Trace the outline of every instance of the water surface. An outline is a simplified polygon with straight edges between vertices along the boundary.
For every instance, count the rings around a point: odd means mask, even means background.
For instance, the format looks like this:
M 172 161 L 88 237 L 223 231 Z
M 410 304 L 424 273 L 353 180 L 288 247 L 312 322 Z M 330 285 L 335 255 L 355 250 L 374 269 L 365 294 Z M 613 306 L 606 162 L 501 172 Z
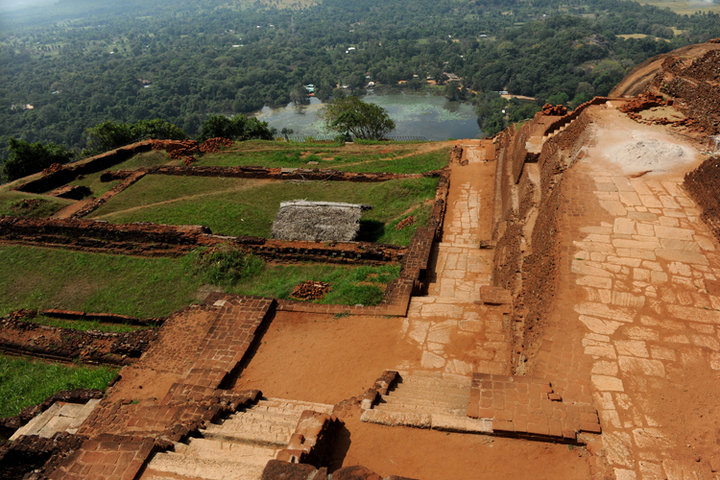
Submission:
M 442 140 L 464 138 L 481 138 L 481 132 L 476 121 L 477 116 L 473 104 L 458 102 L 450 102 L 445 97 L 422 94 L 388 94 L 386 95 L 368 95 L 363 97 L 364 101 L 376 104 L 384 108 L 396 124 L 396 129 L 390 133 L 390 137 L 410 137 L 431 140 Z M 290 104 L 285 107 L 273 109 L 266 107 L 256 114 L 257 118 L 267 122 L 279 131 L 283 128 L 293 129 L 292 137 L 301 138 L 309 136 L 321 138 L 334 136 L 333 132 L 325 130 L 322 121 L 317 117 L 323 103 L 312 97 L 309 105 L 297 106 Z

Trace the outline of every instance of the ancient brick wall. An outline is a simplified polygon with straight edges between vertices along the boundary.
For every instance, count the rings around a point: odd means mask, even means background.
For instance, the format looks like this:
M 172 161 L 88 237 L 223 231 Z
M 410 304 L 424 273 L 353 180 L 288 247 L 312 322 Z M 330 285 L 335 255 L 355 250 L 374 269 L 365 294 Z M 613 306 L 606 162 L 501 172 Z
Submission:
M 129 145 L 92 157 L 83 161 L 60 166 L 56 168 L 46 170 L 42 175 L 16 187 L 15 189 L 20 191 L 32 193 L 43 193 L 60 187 L 75 179 L 79 176 L 97 172 L 106 169 L 131 158 L 139 153 L 150 151 L 153 144 L 153 140 L 146 140 Z
M 720 240 L 720 157 L 713 157 L 704 161 L 699 167 L 685 175 L 684 185 L 692 197 L 703 208 L 702 218 L 708 225 L 717 239 Z
M 257 237 L 232 237 L 212 235 L 210 230 L 201 226 L 181 226 L 144 223 L 118 224 L 82 219 L 33 219 L 22 217 L 0 216 L 0 240 L 9 243 L 69 248 L 87 251 L 107 252 L 149 256 L 170 256 L 179 255 L 201 246 L 209 247 L 224 244 L 229 244 L 266 258 L 290 262 L 314 260 L 335 263 L 365 263 L 378 264 L 399 262 L 406 249 L 401 247 L 363 242 L 332 242 L 328 243 L 306 242 L 287 242 Z
M 309 180 L 360 182 L 383 182 L 396 179 L 430 177 L 440 176 L 440 171 L 435 171 L 422 174 L 407 174 L 380 172 L 348 172 L 326 169 L 278 168 L 271 168 L 251 166 L 220 167 L 216 166 L 169 166 L 165 165 L 141 169 L 148 174 L 179 176 L 235 177 L 240 178 L 284 180 Z M 127 172 L 122 171 L 114 174 L 120 176 L 128 175 Z
M 522 335 L 514 340 L 517 345 L 533 338 L 529 333 L 547 311 L 554 296 L 557 273 L 556 260 L 558 256 L 557 248 L 558 214 L 560 206 L 560 195 L 563 173 L 579 155 L 589 120 L 589 114 L 584 110 L 561 132 L 544 142 L 536 168 L 524 168 L 518 184 L 505 181 L 500 184 L 502 188 L 513 191 L 500 193 L 503 198 L 516 196 L 517 208 L 505 208 L 501 220 L 496 227 L 497 241 L 494 262 L 494 281 L 496 285 L 512 291 L 514 295 L 514 313 L 516 321 L 523 322 Z
M 0 351 L 63 361 L 77 361 L 90 364 L 122 365 L 131 363 L 142 355 L 156 337 L 158 329 L 143 329 L 125 333 L 90 331 L 81 331 L 65 328 L 42 325 L 11 317 L 0 319 Z

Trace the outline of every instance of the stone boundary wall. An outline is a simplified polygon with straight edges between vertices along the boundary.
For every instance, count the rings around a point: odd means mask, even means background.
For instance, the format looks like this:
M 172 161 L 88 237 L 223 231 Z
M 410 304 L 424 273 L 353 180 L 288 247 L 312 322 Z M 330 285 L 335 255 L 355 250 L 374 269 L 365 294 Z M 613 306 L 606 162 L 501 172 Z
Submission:
M 592 99 L 583 103 L 577 107 L 571 112 L 549 125 L 545 131 L 544 135 L 549 135 L 575 120 L 577 119 L 584 110 L 591 106 L 597 105 L 601 105 L 611 100 L 627 100 L 621 98 L 615 99 L 608 97 L 597 97 L 597 96 Z
M 532 122 L 528 122 L 515 132 L 509 146 L 510 150 L 509 155 L 510 162 L 509 167 L 510 181 L 517 183 L 522 173 L 525 162 L 534 162 L 537 160 L 536 156 L 529 152 L 526 147 L 526 143 L 530 137 Z
M 57 168 L 46 169 L 39 177 L 33 176 L 27 181 L 15 187 L 15 190 L 31 193 L 43 193 L 60 187 L 82 175 L 99 172 L 131 158 L 139 153 L 153 150 L 154 140 L 145 140 L 103 153 L 78 162 L 62 165 Z
M 79 362 L 87 364 L 118 366 L 130 364 L 139 358 L 157 336 L 157 329 L 143 329 L 125 333 L 90 331 L 82 331 L 38 324 L 13 317 L 0 318 L 0 351 L 12 354 L 29 356 L 67 362 Z
M 383 182 L 396 179 L 438 177 L 441 171 L 437 170 L 421 174 L 407 174 L 383 172 L 350 172 L 328 169 L 280 168 L 272 168 L 256 166 L 236 166 L 232 167 L 210 166 L 175 166 L 162 165 L 153 167 L 145 167 L 134 171 L 141 171 L 153 175 L 224 177 L 258 179 L 286 180 L 327 181 L 365 182 Z M 101 177 L 102 182 L 130 176 L 133 171 L 108 172 Z
M 21 217 L 0 216 L 0 242 L 18 244 L 68 248 L 85 251 L 105 252 L 146 256 L 178 256 L 198 247 L 208 247 L 229 244 L 265 258 L 287 262 L 314 260 L 332 263 L 360 263 L 379 264 L 399 262 L 407 250 L 403 247 L 363 242 L 291 242 L 247 236 L 237 237 L 213 235 L 207 227 L 189 225 L 181 226 L 144 223 L 116 224 L 100 221 L 81 219 L 62 219 L 58 218 L 36 219 Z
M 597 97 L 590 102 L 568 123 L 564 129 L 544 142 L 535 172 L 525 168 L 518 184 L 507 180 L 507 175 L 500 185 L 505 191 L 496 197 L 496 203 L 514 201 L 517 205 L 512 208 L 506 208 L 495 229 L 497 240 L 494 262 L 494 285 L 510 290 L 514 296 L 514 321 L 520 322 L 521 328 L 517 329 L 514 341 L 517 347 L 529 348 L 535 335 L 533 331 L 549 307 L 555 293 L 557 273 L 556 263 L 559 253 L 557 249 L 558 215 L 560 207 L 560 194 L 563 172 L 572 164 L 578 153 L 590 119 L 586 109 L 594 102 L 604 103 L 607 99 Z M 498 173 L 507 172 L 503 165 L 497 164 Z M 507 157 L 499 159 L 503 164 L 513 160 Z M 502 139 L 505 145 L 510 144 L 511 139 Z
M 687 173 L 684 180 L 684 186 L 693 198 L 702 208 L 702 218 L 710 228 L 716 238 L 720 241 L 720 157 L 716 156 L 706 160 L 694 170 Z

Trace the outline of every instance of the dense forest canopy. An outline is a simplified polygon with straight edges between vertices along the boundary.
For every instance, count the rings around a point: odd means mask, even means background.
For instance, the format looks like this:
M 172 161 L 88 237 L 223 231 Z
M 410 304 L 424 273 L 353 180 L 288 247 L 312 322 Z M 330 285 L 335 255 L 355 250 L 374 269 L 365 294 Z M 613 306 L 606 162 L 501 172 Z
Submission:
M 287 1 L 157 0 L 102 2 L 83 0 L 60 0 L 55 6 L 0 12 L 0 148 L 4 148 L 10 137 L 69 145 L 79 149 L 86 145 L 86 129 L 106 121 L 129 122 L 158 118 L 174 123 L 191 136 L 197 135 L 204 120 L 211 114 L 232 115 L 302 100 L 305 85 L 314 84 L 317 97 L 328 99 L 341 93 L 336 86 L 346 86 L 344 93 L 362 94 L 368 82 L 395 86 L 403 80 L 407 88 L 422 88 L 427 78 L 444 82 L 446 72 L 458 76 L 464 88 L 477 92 L 507 90 L 515 94 L 572 102 L 607 93 L 634 65 L 654 55 L 688 44 L 720 36 L 720 16 L 712 13 L 677 15 L 670 11 L 619 0 L 359 0 L 289 1 L 290 8 L 276 9 Z

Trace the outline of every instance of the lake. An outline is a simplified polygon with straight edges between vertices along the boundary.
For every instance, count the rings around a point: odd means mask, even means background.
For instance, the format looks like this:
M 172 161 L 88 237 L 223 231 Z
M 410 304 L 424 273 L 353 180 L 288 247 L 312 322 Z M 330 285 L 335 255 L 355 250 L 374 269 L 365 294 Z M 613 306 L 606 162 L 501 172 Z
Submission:
M 467 138 L 481 138 L 481 132 L 476 121 L 477 116 L 474 106 L 468 103 L 452 102 L 441 96 L 421 94 L 389 94 L 385 95 L 366 95 L 362 99 L 367 102 L 377 104 L 385 109 L 396 124 L 396 128 L 388 135 L 393 138 L 411 137 L 432 140 L 441 140 Z M 334 136 L 333 132 L 326 131 L 317 115 L 323 103 L 316 98 L 311 98 L 310 105 L 298 106 L 291 104 L 285 107 L 273 109 L 266 107 L 255 115 L 259 119 L 267 122 L 279 131 L 284 127 L 294 130 L 293 138 L 302 138 L 310 136 L 321 138 Z

